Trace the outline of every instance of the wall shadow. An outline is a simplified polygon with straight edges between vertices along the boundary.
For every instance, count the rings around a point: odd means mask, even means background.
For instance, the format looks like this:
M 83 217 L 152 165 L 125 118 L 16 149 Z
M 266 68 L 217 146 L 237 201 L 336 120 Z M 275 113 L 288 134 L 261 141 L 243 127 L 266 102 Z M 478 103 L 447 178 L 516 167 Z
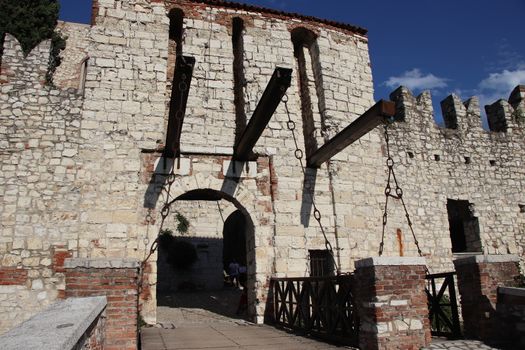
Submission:
M 305 227 L 309 227 L 311 213 L 313 204 L 312 200 L 314 196 L 316 184 L 317 173 L 317 169 L 313 168 L 306 168 L 304 177 L 303 182 L 302 197 L 301 208 L 300 212 L 301 224 Z
M 169 175 L 173 166 L 180 169 L 180 159 L 167 158 L 160 156 L 158 160 L 154 166 L 154 168 L 149 180 L 147 189 L 144 195 L 144 199 L 143 204 L 145 209 L 155 209 L 157 203 L 160 195 L 165 187 Z

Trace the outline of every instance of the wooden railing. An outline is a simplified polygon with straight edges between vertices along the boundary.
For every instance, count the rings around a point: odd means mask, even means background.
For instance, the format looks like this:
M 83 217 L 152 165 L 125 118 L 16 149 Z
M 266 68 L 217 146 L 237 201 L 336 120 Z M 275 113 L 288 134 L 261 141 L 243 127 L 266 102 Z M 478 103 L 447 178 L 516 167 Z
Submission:
M 461 333 L 454 279 L 455 272 L 450 272 L 446 273 L 431 274 L 426 276 L 428 285 L 426 289 L 428 300 L 430 324 L 431 326 L 431 334 L 434 336 L 444 336 L 450 338 L 461 338 Z
M 273 296 L 273 323 L 278 326 L 315 336 L 331 341 L 348 345 L 357 346 L 358 342 L 359 321 L 355 304 L 353 276 L 349 275 L 342 276 L 299 278 L 272 278 L 271 285 Z

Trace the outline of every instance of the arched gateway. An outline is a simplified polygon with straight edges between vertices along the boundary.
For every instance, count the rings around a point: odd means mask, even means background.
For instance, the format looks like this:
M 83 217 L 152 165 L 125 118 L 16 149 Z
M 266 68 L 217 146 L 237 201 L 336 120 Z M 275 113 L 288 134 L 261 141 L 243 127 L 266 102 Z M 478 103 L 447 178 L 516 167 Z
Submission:
M 274 220 L 267 220 L 268 215 L 272 215 L 265 201 L 257 200 L 257 189 L 255 194 L 248 187 L 251 179 L 227 178 L 221 179 L 212 175 L 204 176 L 200 173 L 195 175 L 183 176 L 176 176 L 167 197 L 167 184 L 162 187 L 157 186 L 159 194 L 156 207 L 160 210 L 168 197 L 170 205 L 170 213 L 166 219 L 163 228 L 171 229 L 176 226 L 176 216 L 180 213 L 189 217 L 190 225 L 199 218 L 191 219 L 193 213 L 200 211 L 201 215 L 206 215 L 206 222 L 216 225 L 221 234 L 217 239 L 223 240 L 222 229 L 226 230 L 226 224 L 230 215 L 241 215 L 244 219 L 245 254 L 246 258 L 247 278 L 246 283 L 248 299 L 247 319 L 257 322 L 262 322 L 264 315 L 264 307 L 273 265 L 273 252 L 268 244 L 272 239 L 273 227 L 269 224 Z M 148 321 L 153 321 L 156 317 L 155 313 L 157 300 L 155 298 L 157 288 L 166 288 L 166 276 L 164 272 L 156 271 L 155 266 L 162 252 L 157 251 L 149 260 L 151 269 L 146 272 L 150 287 L 148 297 L 143 299 L 143 317 Z M 221 250 L 221 261 L 208 261 L 206 269 L 222 270 L 223 266 Z M 185 238 L 193 241 L 198 247 L 199 236 L 203 236 L 202 229 L 195 228 L 202 231 Z M 150 230 L 150 242 L 155 239 L 154 235 L 158 233 L 159 225 L 159 220 L 154 229 Z M 217 283 L 209 282 L 214 286 L 210 288 L 216 287 Z M 207 288 L 202 285 L 196 288 Z M 174 233 L 180 237 L 185 235 Z M 181 280 L 173 283 L 183 283 Z M 214 216 L 221 219 L 214 220 Z

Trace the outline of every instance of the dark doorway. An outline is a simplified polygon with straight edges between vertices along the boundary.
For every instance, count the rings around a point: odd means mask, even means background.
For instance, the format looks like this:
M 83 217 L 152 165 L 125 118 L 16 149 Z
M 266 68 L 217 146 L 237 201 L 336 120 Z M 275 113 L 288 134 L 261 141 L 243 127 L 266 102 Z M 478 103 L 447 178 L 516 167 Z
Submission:
M 473 206 L 468 200 L 457 200 L 447 199 L 447 208 L 452 248 L 452 253 L 473 252 L 481 252 L 481 245 L 478 218 L 474 216 L 473 210 Z
M 242 266 L 246 266 L 247 259 L 246 258 L 246 236 L 245 232 L 246 228 L 246 219 L 244 215 L 240 210 L 236 210 L 225 220 L 223 234 L 223 266 L 225 271 L 228 271 L 228 267 L 231 262 L 235 261 Z

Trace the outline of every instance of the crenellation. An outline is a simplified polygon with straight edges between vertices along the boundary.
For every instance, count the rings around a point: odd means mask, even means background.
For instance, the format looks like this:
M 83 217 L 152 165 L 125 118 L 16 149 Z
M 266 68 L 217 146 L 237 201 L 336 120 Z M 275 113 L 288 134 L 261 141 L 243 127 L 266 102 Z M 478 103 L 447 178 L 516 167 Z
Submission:
M 446 128 L 454 129 L 458 129 L 458 121 L 463 122 L 466 116 L 466 108 L 459 97 L 457 95 L 453 94 L 447 97 L 440 103 L 442 111 L 442 113 Z
M 485 108 L 486 113 L 490 130 L 494 132 L 507 132 L 509 127 L 511 127 L 512 122 L 509 117 L 511 116 L 510 106 L 507 101 L 501 99 L 490 105 L 486 105 Z

